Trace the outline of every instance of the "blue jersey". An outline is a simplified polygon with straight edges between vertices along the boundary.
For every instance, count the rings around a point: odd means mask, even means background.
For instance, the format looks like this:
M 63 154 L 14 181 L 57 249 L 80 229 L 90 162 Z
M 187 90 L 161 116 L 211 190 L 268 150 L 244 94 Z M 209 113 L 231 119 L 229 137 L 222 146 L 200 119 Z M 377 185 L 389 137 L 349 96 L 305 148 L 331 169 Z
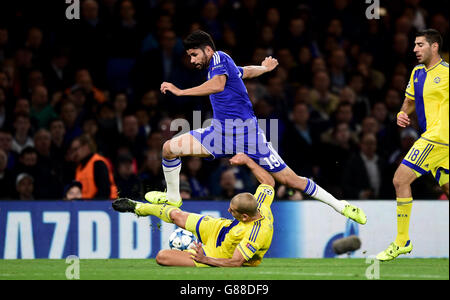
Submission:
M 239 119 L 245 122 L 247 120 L 256 118 L 253 111 L 252 104 L 249 98 L 246 88 L 242 79 L 243 69 L 237 66 L 229 55 L 221 51 L 216 51 L 213 55 L 208 70 L 208 80 L 217 75 L 226 75 L 227 78 L 224 90 L 221 92 L 210 95 L 210 100 L 213 110 L 213 119 L 219 120 L 223 127 L 225 124 L 225 120 L 234 120 Z
M 254 114 L 251 101 L 250 100 L 245 86 L 242 80 L 243 68 L 236 66 L 230 56 L 223 52 L 219 51 L 214 53 L 208 68 L 208 80 L 218 75 L 227 75 L 226 83 L 223 91 L 210 95 L 210 99 L 213 110 L 213 120 L 209 127 L 191 130 L 190 134 L 199 141 L 208 152 L 213 159 L 224 157 L 228 157 L 240 152 L 244 152 L 246 154 L 261 166 L 270 172 L 279 172 L 287 166 L 266 138 L 264 132 L 259 126 L 258 121 Z

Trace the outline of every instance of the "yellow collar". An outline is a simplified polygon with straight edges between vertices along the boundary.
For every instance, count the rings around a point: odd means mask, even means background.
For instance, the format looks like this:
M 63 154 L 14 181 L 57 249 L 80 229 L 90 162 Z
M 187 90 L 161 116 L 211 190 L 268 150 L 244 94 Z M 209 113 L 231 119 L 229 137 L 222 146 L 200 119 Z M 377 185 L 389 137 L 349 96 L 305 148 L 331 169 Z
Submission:
M 429 69 L 428 70 L 425 66 L 425 71 L 428 72 L 435 68 L 437 66 L 442 62 L 442 57 L 438 62 Z

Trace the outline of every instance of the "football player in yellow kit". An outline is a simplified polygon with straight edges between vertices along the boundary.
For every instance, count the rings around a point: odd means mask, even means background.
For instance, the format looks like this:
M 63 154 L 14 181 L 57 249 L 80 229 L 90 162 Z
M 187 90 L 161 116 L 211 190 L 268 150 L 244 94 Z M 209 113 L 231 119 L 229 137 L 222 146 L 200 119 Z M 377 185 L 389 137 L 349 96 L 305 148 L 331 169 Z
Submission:
M 195 266 L 199 267 L 212 266 L 224 267 L 257 266 L 261 261 L 271 244 L 273 233 L 273 217 L 270 206 L 274 198 L 274 180 L 270 174 L 251 159 L 245 153 L 238 153 L 229 160 L 232 165 L 247 165 L 260 183 L 255 194 L 245 193 L 238 194 L 231 199 L 228 210 L 235 220 L 217 218 L 183 211 L 177 207 L 164 203 L 166 194 L 162 192 L 151 192 L 159 194 L 152 195 L 152 199 L 158 199 L 152 203 L 143 203 L 124 198 L 113 201 L 113 208 L 120 212 L 132 212 L 139 216 L 153 215 L 166 222 L 173 223 L 180 227 L 193 232 L 199 241 L 192 250 L 183 251 L 164 249 L 157 254 L 156 260 L 158 264 L 168 266 Z
M 410 216 L 413 200 L 411 190 L 411 185 L 414 180 L 427 173 L 431 173 L 445 194 L 449 197 L 449 65 L 441 57 L 439 53 L 442 45 L 442 38 L 438 31 L 431 29 L 419 32 L 416 36 L 414 51 L 420 64 L 413 69 L 410 80 L 405 92 L 405 99 L 400 112 L 397 115 L 397 124 L 401 127 L 409 126 L 410 122 L 409 116 L 412 112 L 416 112 L 421 133 L 420 137 L 411 148 L 396 171 L 393 181 L 396 192 L 397 202 L 397 236 L 395 240 L 388 248 L 377 255 L 377 259 L 384 261 L 392 260 L 399 255 L 411 252 L 412 244 L 409 238 L 409 230 Z

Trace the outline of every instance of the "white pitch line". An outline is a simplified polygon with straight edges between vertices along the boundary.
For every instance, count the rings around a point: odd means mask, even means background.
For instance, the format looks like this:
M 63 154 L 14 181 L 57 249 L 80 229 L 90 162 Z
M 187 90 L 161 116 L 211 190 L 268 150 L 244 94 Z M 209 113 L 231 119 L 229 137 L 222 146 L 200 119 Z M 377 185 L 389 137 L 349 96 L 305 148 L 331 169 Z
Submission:
M 291 272 L 258 272 L 258 274 L 277 275 L 282 275 L 305 276 L 333 276 L 340 277 L 338 276 L 351 277 L 357 277 L 354 275 L 358 275 L 360 274 L 352 273 L 313 273 Z M 380 271 L 380 279 L 384 277 L 389 277 L 416 278 L 432 278 L 436 279 L 438 278 L 447 279 L 449 278 L 444 276 L 438 275 L 425 274 L 421 275 L 401 274 L 382 274 Z M 364 273 L 363 276 L 365 276 Z

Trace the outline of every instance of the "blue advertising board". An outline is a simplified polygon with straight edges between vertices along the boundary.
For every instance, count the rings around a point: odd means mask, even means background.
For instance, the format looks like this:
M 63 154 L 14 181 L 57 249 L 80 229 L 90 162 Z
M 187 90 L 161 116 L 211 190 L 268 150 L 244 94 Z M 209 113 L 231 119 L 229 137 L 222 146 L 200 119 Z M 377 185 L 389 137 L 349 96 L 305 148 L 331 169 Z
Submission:
M 168 237 L 177 226 L 160 221 L 157 217 L 138 217 L 130 213 L 117 213 L 112 209 L 110 201 L 0 201 L 0 259 L 41 258 L 52 258 L 59 259 L 74 255 L 80 258 L 155 258 L 159 250 L 168 248 Z M 382 247 L 389 244 L 395 233 L 395 201 L 352 201 L 352 204 L 362 208 L 368 216 L 368 224 L 360 225 L 346 218 L 327 205 L 316 200 L 290 201 L 282 201 L 276 200 L 271 205 L 274 218 L 274 233 L 271 246 L 265 257 L 307 258 L 336 257 L 331 246 L 335 240 L 350 235 L 357 235 L 362 243 L 361 249 L 344 256 L 365 257 L 378 253 Z M 414 240 L 415 249 L 408 257 L 449 257 L 449 202 L 440 200 L 415 200 L 409 236 Z M 215 217 L 232 218 L 228 211 L 229 201 L 208 201 L 185 201 L 181 209 L 186 211 Z
M 10 259 L 21 258 L 51 258 L 60 259 L 71 255 L 75 255 L 81 258 L 154 258 L 160 249 L 168 248 L 168 236 L 176 227 L 172 224 L 167 224 L 154 217 L 137 217 L 132 213 L 120 214 L 113 210 L 110 201 L 0 201 L 0 258 Z M 278 202 L 271 205 L 275 220 L 273 243 L 265 257 L 295 257 L 299 256 L 300 234 L 299 230 L 300 222 L 294 222 L 298 217 L 298 203 L 286 202 Z M 229 202 L 225 201 L 185 201 L 182 208 L 186 211 L 219 217 L 233 218 L 228 212 Z

